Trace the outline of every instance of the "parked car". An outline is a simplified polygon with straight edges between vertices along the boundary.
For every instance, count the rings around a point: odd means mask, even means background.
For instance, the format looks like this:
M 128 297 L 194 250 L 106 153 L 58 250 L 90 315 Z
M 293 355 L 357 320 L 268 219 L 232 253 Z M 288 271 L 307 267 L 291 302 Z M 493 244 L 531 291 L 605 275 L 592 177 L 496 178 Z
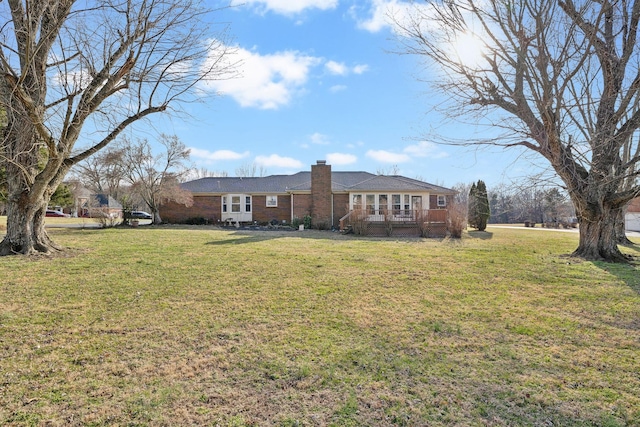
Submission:
M 59 211 L 53 210 L 51 210 L 47 209 L 45 215 L 47 217 L 70 217 L 70 215 Z
M 133 219 L 153 219 L 152 215 L 144 211 L 131 211 L 130 214 L 130 218 Z

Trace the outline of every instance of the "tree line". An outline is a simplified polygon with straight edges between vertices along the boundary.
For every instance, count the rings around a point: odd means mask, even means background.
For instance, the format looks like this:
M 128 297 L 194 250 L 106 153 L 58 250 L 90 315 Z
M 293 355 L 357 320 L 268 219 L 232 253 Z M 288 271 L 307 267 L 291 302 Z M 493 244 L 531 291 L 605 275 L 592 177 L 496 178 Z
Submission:
M 549 185 L 531 185 L 526 179 L 519 183 L 499 184 L 488 189 L 482 179 L 475 183 L 468 184 L 462 183 L 457 184 L 453 187 L 458 191 L 455 202 L 464 206 L 468 224 L 471 228 L 482 229 L 488 224 L 509 224 L 529 222 L 542 223 L 548 223 L 577 222 L 575 209 L 567 192 L 559 186 Z

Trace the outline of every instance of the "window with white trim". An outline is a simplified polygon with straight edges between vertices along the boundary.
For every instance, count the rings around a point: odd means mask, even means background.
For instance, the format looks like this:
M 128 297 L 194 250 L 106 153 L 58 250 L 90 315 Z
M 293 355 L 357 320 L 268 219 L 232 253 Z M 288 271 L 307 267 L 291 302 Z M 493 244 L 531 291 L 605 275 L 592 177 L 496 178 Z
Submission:
M 444 195 L 438 195 L 437 198 L 437 206 L 441 207 L 446 206 L 446 196 Z
M 251 196 L 245 196 L 245 212 L 251 212 Z
M 278 196 L 276 195 L 267 195 L 266 198 L 266 207 L 277 207 L 278 205 Z
M 360 210 L 363 208 L 362 203 L 362 194 L 354 194 L 352 197 L 352 205 L 354 210 Z
M 240 196 L 232 196 L 231 199 L 231 212 L 237 213 L 241 212 L 241 200 Z
M 391 199 L 392 197 L 392 211 L 394 215 L 399 215 L 401 210 L 401 195 L 399 194 L 392 194 Z
M 227 204 L 227 198 L 226 196 L 222 196 L 222 212 L 226 212 L 225 213 L 228 211 Z
M 386 214 L 386 213 L 388 209 L 388 195 L 386 194 L 379 194 L 378 197 L 378 214 L 383 215 L 381 214 Z
M 374 215 L 375 213 L 375 195 L 373 194 L 366 194 L 366 209 L 370 215 Z

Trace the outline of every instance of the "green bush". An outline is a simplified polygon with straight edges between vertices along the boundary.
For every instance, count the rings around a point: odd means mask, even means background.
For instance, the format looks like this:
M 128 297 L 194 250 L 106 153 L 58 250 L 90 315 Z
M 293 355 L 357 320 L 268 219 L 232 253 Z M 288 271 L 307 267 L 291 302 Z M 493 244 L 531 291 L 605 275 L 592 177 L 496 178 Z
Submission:
M 187 219 L 183 221 L 184 224 L 191 225 L 206 225 L 209 223 L 208 219 L 207 219 L 203 217 L 193 217 Z

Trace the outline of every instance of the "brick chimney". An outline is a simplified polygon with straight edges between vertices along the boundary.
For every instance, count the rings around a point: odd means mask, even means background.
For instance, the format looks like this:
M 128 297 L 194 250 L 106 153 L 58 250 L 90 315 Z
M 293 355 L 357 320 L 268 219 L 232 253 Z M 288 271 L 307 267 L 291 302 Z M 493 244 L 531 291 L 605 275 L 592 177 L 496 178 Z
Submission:
M 332 227 L 332 189 L 331 166 L 326 164 L 326 160 L 318 160 L 316 165 L 311 165 L 311 195 L 312 199 L 311 210 L 312 221 L 315 226 L 323 225 L 327 227 Z

